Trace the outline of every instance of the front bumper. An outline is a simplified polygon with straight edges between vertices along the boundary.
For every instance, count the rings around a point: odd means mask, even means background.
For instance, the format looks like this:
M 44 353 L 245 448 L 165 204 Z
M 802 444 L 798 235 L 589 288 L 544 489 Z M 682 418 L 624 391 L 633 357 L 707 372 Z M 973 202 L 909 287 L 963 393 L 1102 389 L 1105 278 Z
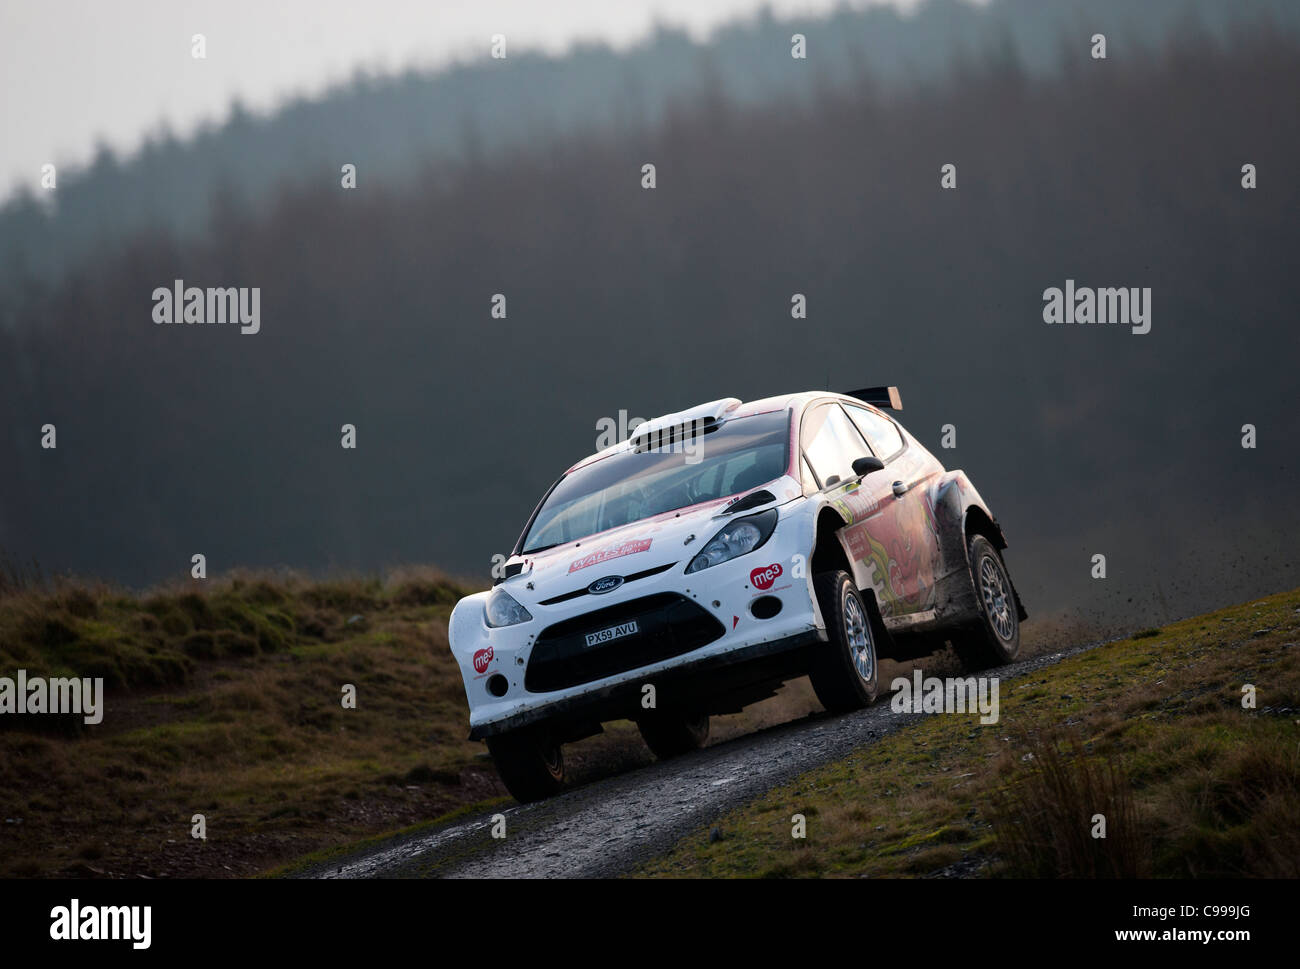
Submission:
M 523 708 L 505 718 L 470 726 L 469 739 L 476 740 L 540 722 L 603 722 L 628 716 L 639 708 L 644 682 L 654 682 L 660 703 L 668 702 L 687 709 L 707 711 L 711 699 L 742 683 L 760 680 L 765 676 L 793 675 L 806 670 L 794 660 L 800 652 L 825 639 L 819 631 L 814 630 L 786 638 L 752 645 L 699 658 L 690 657 L 657 673 L 641 670 L 632 680 L 616 679 L 590 684 L 540 705 Z M 756 667 L 753 677 L 735 677 L 739 667 Z
M 534 620 L 506 628 L 488 628 L 482 618 L 488 593 L 479 593 L 458 602 L 448 626 L 452 651 L 461 669 L 470 710 L 470 738 L 477 739 L 546 720 L 610 720 L 636 712 L 645 685 L 654 685 L 657 707 L 681 704 L 707 705 L 709 695 L 736 687 L 751 672 L 778 677 L 798 669 L 791 656 L 826 637 L 810 580 L 799 573 L 812 542 L 800 520 L 783 520 L 764 547 L 725 563 L 690 575 L 683 573 L 690 554 L 665 570 L 604 595 L 584 595 L 548 606 L 526 602 Z M 656 599 L 661 607 L 650 621 L 640 620 L 641 632 L 584 651 L 585 633 L 616 625 L 627 609 L 641 617 L 640 604 Z M 769 608 L 776 599 L 781 605 L 778 614 L 761 619 L 764 610 L 750 608 L 761 598 Z M 780 576 L 769 582 L 770 573 L 753 582 L 754 571 L 780 564 Z M 520 587 L 519 579 L 507 583 L 508 592 Z

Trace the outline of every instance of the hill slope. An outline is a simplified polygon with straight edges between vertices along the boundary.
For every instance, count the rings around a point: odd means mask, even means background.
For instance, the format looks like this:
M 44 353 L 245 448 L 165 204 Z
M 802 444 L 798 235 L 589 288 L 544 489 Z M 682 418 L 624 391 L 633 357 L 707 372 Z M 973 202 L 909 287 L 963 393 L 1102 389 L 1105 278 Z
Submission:
M 0 674 L 103 676 L 107 696 L 102 724 L 83 727 L 77 718 L 10 716 L 0 717 L 0 816 L 6 820 L 0 848 L 0 875 L 207 876 L 247 875 L 317 847 L 421 821 L 474 801 L 502 796 L 490 764 L 480 761 L 481 745 L 467 742 L 463 690 L 446 644 L 446 618 L 461 589 L 443 577 L 423 570 L 376 578 L 317 582 L 271 577 L 236 578 L 139 596 L 80 585 L 0 597 Z M 206 815 L 207 841 L 190 838 L 191 818 Z M 343 685 L 356 686 L 356 709 L 342 708 Z
M 1096 647 L 1022 680 L 1009 681 L 996 725 L 980 726 L 977 715 L 931 715 L 830 766 L 812 771 L 697 832 L 639 873 L 668 877 L 955 876 L 1006 874 L 1035 877 L 1300 877 L 1300 753 L 1296 744 L 1300 710 L 1300 590 L 1292 590 Z M 1098 812 L 1108 818 L 1105 840 L 1090 837 Z M 796 813 L 806 818 L 806 838 L 791 837 Z M 1242 708 L 1245 684 L 1257 688 L 1253 708 Z

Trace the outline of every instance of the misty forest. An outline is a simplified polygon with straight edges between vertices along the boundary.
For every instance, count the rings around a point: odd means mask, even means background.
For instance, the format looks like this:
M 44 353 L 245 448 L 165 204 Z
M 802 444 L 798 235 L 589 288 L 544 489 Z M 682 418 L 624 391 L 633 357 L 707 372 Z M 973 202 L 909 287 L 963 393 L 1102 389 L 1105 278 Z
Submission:
M 1280 92 L 1300 90 L 1300 8 L 1280 2 L 1035 3 L 999 0 L 980 8 L 936 0 L 915 15 L 843 9 L 821 21 L 758 17 L 700 43 L 666 28 L 626 53 L 583 46 L 556 60 L 520 51 L 431 74 L 367 77 L 262 117 L 239 108 L 187 140 L 159 131 L 136 153 L 60 172 L 56 203 L 33 188 L 0 210 L 0 550 L 11 561 L 137 587 L 186 576 L 197 551 L 213 570 L 285 567 L 319 575 L 425 562 L 486 585 L 493 554 L 508 552 L 539 496 L 571 463 L 594 450 L 601 418 L 657 415 L 721 397 L 898 384 L 905 425 L 950 468 L 965 468 L 1003 523 L 1011 567 L 1031 616 L 1103 627 L 1146 617 L 1155 623 L 1300 584 L 1296 553 L 1297 319 L 1290 293 L 1300 264 L 1300 115 Z M 156 325 L 152 293 L 173 284 L 260 289 L 260 327 Z M 1044 324 L 1044 291 L 1066 286 L 1150 288 L 1150 329 Z M 793 33 L 807 36 L 807 59 L 789 56 Z M 1107 580 L 1091 577 L 1093 555 L 1107 556 Z M 356 426 L 356 449 L 340 447 L 342 425 Z M 792 295 L 806 295 L 807 318 L 791 317 Z M 1107 35 L 1106 58 L 1091 56 L 1093 34 Z M 57 448 L 41 447 L 44 425 L 57 428 Z M 955 188 L 941 187 L 941 166 L 954 165 Z M 955 448 L 940 447 L 943 426 L 955 427 Z M 341 185 L 346 164 L 356 165 L 356 188 Z M 491 315 L 494 294 L 505 296 L 505 318 Z M 655 187 L 643 188 L 643 165 L 655 165 Z

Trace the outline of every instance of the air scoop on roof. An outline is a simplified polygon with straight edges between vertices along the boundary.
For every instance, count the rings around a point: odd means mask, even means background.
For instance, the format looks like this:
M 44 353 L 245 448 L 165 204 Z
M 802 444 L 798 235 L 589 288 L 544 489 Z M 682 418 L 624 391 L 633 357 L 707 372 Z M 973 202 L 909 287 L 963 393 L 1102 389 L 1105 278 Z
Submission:
M 691 437 L 706 433 L 716 428 L 731 411 L 740 406 L 742 402 L 736 398 L 724 398 L 683 411 L 655 418 L 640 424 L 632 431 L 628 438 L 633 450 L 640 452 L 681 442 Z

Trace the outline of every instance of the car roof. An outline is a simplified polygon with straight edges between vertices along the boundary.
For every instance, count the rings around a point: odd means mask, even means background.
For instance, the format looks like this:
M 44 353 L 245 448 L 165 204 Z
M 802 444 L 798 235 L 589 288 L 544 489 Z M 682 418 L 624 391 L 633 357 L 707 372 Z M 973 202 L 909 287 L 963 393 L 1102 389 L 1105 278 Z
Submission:
M 727 398 L 657 417 L 645 422 L 648 426 L 671 426 L 675 417 L 678 423 L 684 423 L 711 407 L 724 414 L 727 421 L 783 410 L 800 410 L 815 400 L 830 398 L 861 404 L 861 402 L 837 393 L 828 391 L 806 391 L 768 397 L 748 402 L 735 402 L 736 398 Z M 566 471 L 566 475 L 610 456 L 631 450 L 631 439 L 637 435 L 635 429 L 628 439 L 590 455 L 575 463 Z

